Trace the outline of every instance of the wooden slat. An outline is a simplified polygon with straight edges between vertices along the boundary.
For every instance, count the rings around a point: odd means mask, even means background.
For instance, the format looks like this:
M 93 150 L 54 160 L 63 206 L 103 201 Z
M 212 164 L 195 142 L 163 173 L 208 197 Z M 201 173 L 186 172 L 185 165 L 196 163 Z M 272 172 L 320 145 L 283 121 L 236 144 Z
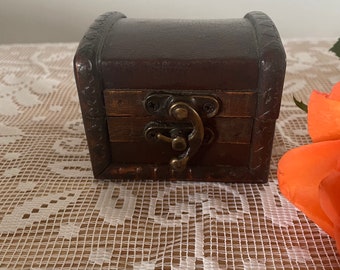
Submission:
M 145 142 L 135 142 L 133 143 L 111 143 L 112 158 L 113 163 L 140 164 L 167 165 L 172 158 L 177 157 L 182 153 L 178 152 L 172 150 L 170 144 L 162 143 L 157 144 Z M 217 143 L 210 145 L 203 145 L 197 153 L 190 160 L 190 166 L 192 165 L 217 166 L 226 164 L 230 166 L 243 166 L 247 165 L 249 161 L 250 145 L 246 144 Z
M 218 118 L 207 119 L 205 126 L 211 128 L 215 133 L 215 141 L 219 143 L 227 143 L 250 144 L 252 125 L 253 120 L 250 118 Z M 111 117 L 107 118 L 110 141 L 113 142 L 145 142 L 144 133 L 144 128 L 146 124 L 154 120 L 152 117 Z
M 152 121 L 152 118 L 148 117 L 134 117 L 136 118 L 128 117 L 110 117 L 106 120 L 108 121 L 109 136 L 111 142 L 138 142 L 145 141 L 144 134 L 144 128 L 148 122 Z
M 143 101 L 150 93 L 157 92 L 154 90 L 105 90 L 104 94 L 106 113 L 109 116 L 129 116 L 133 117 L 138 116 L 147 116 L 148 114 L 143 106 Z M 198 94 L 203 94 L 216 96 L 221 102 L 221 107 L 218 117 L 252 117 L 255 115 L 256 105 L 256 92 L 252 91 L 225 91 L 215 90 L 213 91 L 191 91 L 191 93 Z M 167 91 L 175 94 L 184 92 L 180 92 L 173 90 L 175 91 Z
M 216 139 L 218 143 L 232 143 L 245 144 L 249 144 L 251 140 L 251 135 L 252 131 L 253 121 L 251 118 L 223 118 L 217 117 L 219 118 L 215 118 L 209 119 L 209 126 L 215 133 Z

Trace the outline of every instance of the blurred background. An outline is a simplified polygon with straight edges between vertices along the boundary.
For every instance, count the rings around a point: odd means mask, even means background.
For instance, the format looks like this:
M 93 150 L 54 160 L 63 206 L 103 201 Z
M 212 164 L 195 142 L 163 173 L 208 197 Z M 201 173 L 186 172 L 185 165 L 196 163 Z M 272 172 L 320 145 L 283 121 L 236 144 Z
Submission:
M 292 38 L 333 38 L 340 37 L 340 0 L 271 0 L 173 0 L 169 1 L 161 0 L 103 0 L 99 1 L 83 0 L 60 0 L 56 1 L 38 0 L 0 0 L 0 44 L 11 43 L 63 42 L 78 42 L 88 27 L 97 16 L 108 11 L 120 11 L 129 17 L 142 18 L 172 18 L 195 19 L 199 18 L 206 19 L 237 18 L 242 17 L 249 11 L 260 10 L 266 13 L 273 19 L 283 39 Z

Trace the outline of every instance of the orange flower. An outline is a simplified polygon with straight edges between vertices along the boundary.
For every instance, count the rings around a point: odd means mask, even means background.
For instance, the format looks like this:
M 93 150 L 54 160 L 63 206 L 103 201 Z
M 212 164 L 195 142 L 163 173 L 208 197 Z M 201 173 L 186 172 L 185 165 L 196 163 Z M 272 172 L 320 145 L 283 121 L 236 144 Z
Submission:
M 312 92 L 308 106 L 308 128 L 313 144 L 302 146 L 287 152 L 280 160 L 278 166 L 278 174 L 279 186 L 282 194 L 316 223 L 332 237 L 336 239 L 338 251 L 340 254 L 340 82 L 334 86 L 330 95 L 321 93 L 317 91 Z

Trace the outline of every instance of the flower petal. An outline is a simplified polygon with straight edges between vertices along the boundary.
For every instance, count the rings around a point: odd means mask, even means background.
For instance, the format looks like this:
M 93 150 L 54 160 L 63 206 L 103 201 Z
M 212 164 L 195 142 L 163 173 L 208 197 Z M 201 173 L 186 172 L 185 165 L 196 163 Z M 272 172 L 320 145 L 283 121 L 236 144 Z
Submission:
M 340 82 L 338 82 L 338 83 L 334 85 L 329 96 L 329 98 L 335 100 L 340 101 Z
M 322 142 L 303 146 L 302 146 L 289 151 L 280 159 L 278 166 L 278 177 L 280 190 L 284 196 L 329 234 L 334 237 L 333 223 L 324 212 L 320 205 L 319 188 L 320 183 L 329 173 L 337 168 L 338 161 L 340 158 L 340 140 Z
M 324 212 L 329 218 L 333 223 L 334 236 L 336 240 L 338 252 L 340 253 L 340 171 L 332 171 L 327 177 L 322 180 L 319 187 L 320 199 L 320 205 Z
M 340 100 L 330 99 L 328 95 L 314 90 L 311 94 L 309 101 L 308 108 L 308 130 L 313 142 L 317 142 L 329 140 L 336 140 L 340 139 Z M 334 93 L 338 92 L 338 85 L 337 87 Z

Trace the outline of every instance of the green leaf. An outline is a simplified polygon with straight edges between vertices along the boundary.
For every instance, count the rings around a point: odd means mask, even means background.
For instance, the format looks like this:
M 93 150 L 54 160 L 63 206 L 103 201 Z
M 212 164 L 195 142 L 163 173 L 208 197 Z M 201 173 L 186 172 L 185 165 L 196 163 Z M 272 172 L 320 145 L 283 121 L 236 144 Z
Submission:
M 308 113 L 308 106 L 304 103 L 302 101 L 298 101 L 293 95 L 294 104 L 295 103 L 297 107 L 298 107 L 305 112 Z
M 337 57 L 338 56 L 340 59 L 340 37 L 337 42 L 334 44 L 332 48 L 330 48 L 330 51 L 335 53 Z

